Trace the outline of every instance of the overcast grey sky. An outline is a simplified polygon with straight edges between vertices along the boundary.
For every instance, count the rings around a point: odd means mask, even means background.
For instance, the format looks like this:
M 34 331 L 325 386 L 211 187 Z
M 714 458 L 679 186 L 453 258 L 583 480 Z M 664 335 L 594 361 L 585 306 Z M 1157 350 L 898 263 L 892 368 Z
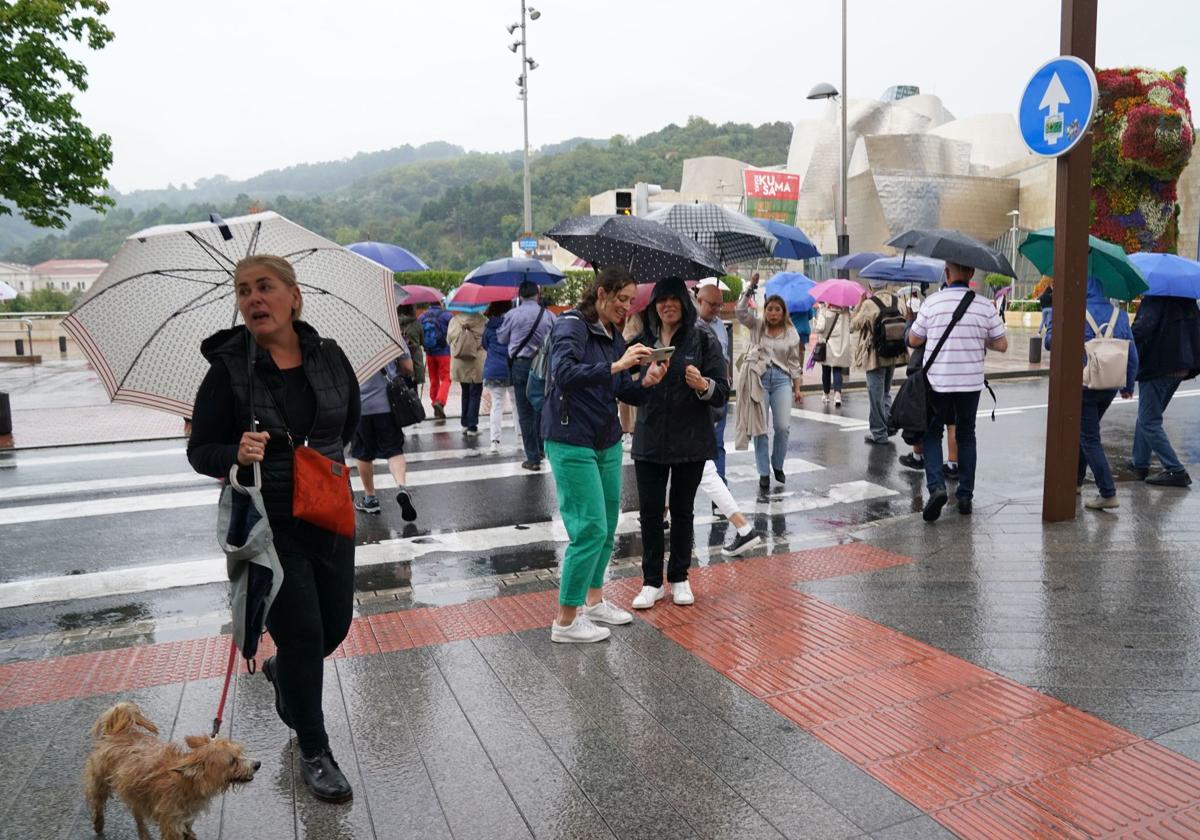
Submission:
M 112 0 L 107 22 L 117 35 L 107 49 L 87 55 L 91 88 L 78 101 L 88 123 L 113 137 L 114 161 L 109 180 L 121 191 L 186 183 L 218 173 L 240 178 L 290 164 L 348 157 L 358 152 L 441 139 L 484 152 L 521 146 L 521 115 L 516 86 L 520 59 L 509 52 L 506 25 L 519 18 L 519 0 Z M 530 54 L 541 66 L 531 74 L 530 129 L 533 147 L 577 136 L 640 135 L 696 114 L 714 121 L 765 122 L 818 116 L 821 106 L 803 98 L 815 81 L 840 81 L 840 0 L 531 0 L 543 16 L 530 24 Z M 877 97 L 889 84 L 914 84 L 940 97 L 955 116 L 1012 111 L 1032 70 L 1059 51 L 1059 0 L 849 0 L 849 89 L 851 97 Z M 1200 4 L 1195 0 L 1100 0 L 1097 66 L 1189 67 L 1200 75 Z M 1193 76 L 1192 101 L 1200 104 L 1200 86 Z

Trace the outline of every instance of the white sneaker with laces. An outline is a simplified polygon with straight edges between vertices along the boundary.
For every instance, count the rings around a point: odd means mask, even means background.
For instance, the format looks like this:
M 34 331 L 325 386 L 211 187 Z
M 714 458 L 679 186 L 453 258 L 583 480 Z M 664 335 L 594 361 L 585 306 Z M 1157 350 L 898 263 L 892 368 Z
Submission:
M 647 609 L 653 606 L 655 602 L 661 600 L 665 595 L 664 587 L 659 587 L 643 586 L 638 595 L 633 599 L 632 606 L 635 609 Z
M 842 407 L 842 396 L 841 392 L 834 392 L 834 403 L 835 407 Z
M 577 613 L 573 622 L 565 627 L 560 625 L 556 621 L 551 624 L 551 641 L 561 643 L 589 643 L 603 641 L 609 637 L 611 631 L 607 628 L 595 626 L 581 611 Z
M 623 625 L 632 623 L 633 617 L 631 613 L 613 606 L 603 599 L 598 604 L 583 607 L 582 612 L 590 621 L 612 625 Z
M 688 581 L 682 581 L 671 585 L 673 603 L 677 605 L 691 605 L 695 603 L 695 598 Z

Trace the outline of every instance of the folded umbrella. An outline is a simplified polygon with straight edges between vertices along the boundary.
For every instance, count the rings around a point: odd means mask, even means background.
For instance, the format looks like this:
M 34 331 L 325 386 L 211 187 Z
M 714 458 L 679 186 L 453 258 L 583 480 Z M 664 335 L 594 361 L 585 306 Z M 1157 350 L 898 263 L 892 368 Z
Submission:
M 915 282 L 936 283 L 944 279 L 944 261 L 913 255 L 905 257 L 898 256 L 881 258 L 860 269 L 859 274 L 860 278 L 890 282 Z
M 465 282 L 451 292 L 447 299 L 447 305 L 473 306 L 486 305 L 495 302 L 510 301 L 517 297 L 519 287 L 511 286 L 483 286 L 470 282 Z
M 1132 300 L 1147 291 L 1149 287 L 1139 270 L 1132 262 L 1121 247 L 1090 235 L 1086 275 L 1098 278 L 1107 297 L 1123 300 Z M 1031 233 L 1018 249 L 1041 273 L 1049 275 L 1053 272 L 1055 230 L 1051 227 Z
M 819 250 L 805 233 L 797 227 L 773 220 L 767 219 L 753 218 L 754 222 L 760 225 L 776 238 L 777 242 L 771 256 L 778 259 L 805 259 L 821 255 Z
M 397 303 L 406 305 L 429 304 L 442 301 L 445 297 L 444 293 L 437 289 L 429 286 L 416 284 L 395 284 L 395 289 L 399 290 L 397 294 Z
M 779 272 L 768 280 L 764 287 L 764 291 L 767 296 L 776 295 L 784 299 L 788 313 L 810 311 L 816 303 L 810 292 L 816 283 L 801 273 L 793 272 Z
M 111 400 L 142 405 L 190 417 L 196 393 L 209 365 L 198 349 L 203 338 L 240 322 L 233 279 L 234 266 L 250 254 L 275 254 L 293 264 L 304 299 L 304 320 L 340 345 L 362 381 L 402 353 L 392 271 L 313 233 L 270 211 L 227 220 L 153 227 L 131 235 L 63 324 L 94 367 Z
M 222 490 L 218 505 L 218 540 L 226 556 L 232 614 L 232 635 L 237 648 L 247 660 L 255 657 L 267 614 L 282 585 L 284 573 L 273 543 L 273 535 L 267 516 L 262 496 L 260 467 L 256 462 L 253 466 L 254 482 L 246 487 L 238 482 L 238 466 L 231 468 L 229 479 Z
M 415 271 L 427 271 L 431 268 L 422 260 L 413 253 L 402 247 L 386 243 L 366 241 L 346 245 L 347 249 L 387 267 L 395 273 Z
M 876 260 L 884 258 L 885 254 L 876 252 L 862 251 L 835 258 L 830 263 L 830 268 L 837 271 L 859 271 Z
M 665 225 L 685 237 L 689 237 L 714 253 L 724 264 L 771 257 L 778 240 L 757 220 L 712 203 L 679 203 L 647 214 L 646 218 Z
M 618 265 L 626 268 L 638 283 L 650 283 L 672 276 L 686 280 L 725 275 L 725 270 L 718 256 L 694 240 L 681 235 L 663 224 L 632 216 L 610 215 L 606 216 L 578 216 L 562 220 L 545 234 L 568 251 L 588 261 L 598 270 L 610 265 Z
M 831 305 L 849 308 L 856 306 L 866 295 L 866 291 L 859 283 L 839 278 L 833 278 L 817 284 L 810 289 L 809 293 L 815 301 L 827 303 Z
M 547 286 L 553 285 L 565 279 L 566 274 L 551 263 L 537 259 L 525 257 L 495 259 L 484 263 L 468 274 L 464 282 L 482 286 L 500 286 L 511 287 L 518 286 L 523 282 L 532 282 L 538 285 Z
M 1129 254 L 1129 259 L 1142 273 L 1149 287 L 1146 296 L 1170 296 L 1200 299 L 1200 262 L 1173 254 L 1144 252 Z
M 912 253 L 1008 276 L 1015 277 L 1015 272 L 1009 260 L 1000 252 L 959 231 L 943 229 L 911 229 L 888 240 L 885 244 Z

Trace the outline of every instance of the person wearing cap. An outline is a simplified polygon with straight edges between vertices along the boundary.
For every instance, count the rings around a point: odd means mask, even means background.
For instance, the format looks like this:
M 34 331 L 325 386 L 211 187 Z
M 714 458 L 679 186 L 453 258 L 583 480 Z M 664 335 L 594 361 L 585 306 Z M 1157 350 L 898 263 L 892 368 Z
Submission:
M 519 305 L 505 314 L 496 336 L 498 341 L 508 347 L 514 393 L 525 458 L 520 466 L 531 471 L 540 471 L 543 454 L 543 441 L 541 433 L 541 411 L 535 408 L 529 400 L 526 391 L 532 360 L 549 333 L 555 321 L 555 316 L 541 305 L 539 287 L 531 281 L 523 281 L 518 288 Z

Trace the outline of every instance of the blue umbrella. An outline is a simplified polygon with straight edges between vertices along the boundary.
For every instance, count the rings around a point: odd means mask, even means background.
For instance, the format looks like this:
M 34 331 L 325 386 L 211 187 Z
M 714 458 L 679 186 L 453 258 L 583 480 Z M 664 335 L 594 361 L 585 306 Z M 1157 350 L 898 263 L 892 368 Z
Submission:
M 899 256 L 878 259 L 858 271 L 861 278 L 880 280 L 890 282 L 913 282 L 938 283 L 944 278 L 945 265 L 943 261 L 910 254 L 905 257 Z
M 523 257 L 492 260 L 484 263 L 468 274 L 464 281 L 484 286 L 519 286 L 521 282 L 527 281 L 546 286 L 554 285 L 565 279 L 565 273 L 548 262 L 532 258 Z
M 778 240 L 771 257 L 782 259 L 803 259 L 819 256 L 820 252 L 805 233 L 797 227 L 773 220 L 756 218 L 753 220 L 763 227 Z
M 1200 262 L 1172 254 L 1160 253 L 1135 253 L 1129 255 L 1129 260 L 1140 270 L 1149 286 L 1149 290 L 1144 293 L 1148 296 L 1170 296 L 1200 299 Z
M 816 302 L 808 292 L 816 283 L 801 273 L 789 272 L 780 272 L 769 279 L 765 285 L 764 289 L 766 296 L 777 295 L 783 299 L 789 313 L 810 311 Z
M 388 268 L 394 272 L 427 271 L 431 269 L 424 261 L 408 250 L 399 246 L 385 243 L 368 241 L 349 244 L 346 248 Z
M 848 270 L 859 271 L 876 260 L 884 258 L 886 255 L 875 252 L 857 252 L 845 256 L 839 257 L 831 261 L 830 266 L 832 269 L 837 271 Z

